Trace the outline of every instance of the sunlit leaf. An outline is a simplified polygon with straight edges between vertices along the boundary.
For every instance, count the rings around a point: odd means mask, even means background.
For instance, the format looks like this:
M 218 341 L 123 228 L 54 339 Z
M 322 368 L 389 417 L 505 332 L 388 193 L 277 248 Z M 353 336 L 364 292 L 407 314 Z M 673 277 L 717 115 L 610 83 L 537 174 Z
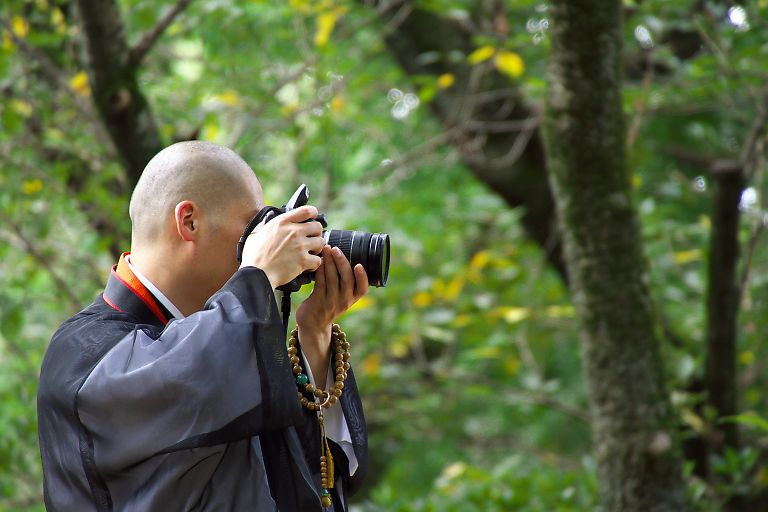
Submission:
M 478 48 L 468 55 L 467 60 L 468 64 L 474 65 L 478 64 L 487 60 L 494 56 L 496 50 L 493 46 L 487 45 Z
M 43 183 L 40 179 L 37 178 L 29 180 L 24 180 L 22 183 L 22 192 L 27 195 L 35 194 L 41 191 L 43 187 Z
M 12 30 L 14 34 L 18 37 L 22 39 L 28 35 L 29 29 L 29 25 L 26 19 L 20 16 L 14 16 L 12 20 Z
M 673 256 L 675 263 L 680 264 L 684 264 L 689 263 L 695 261 L 699 261 L 701 258 L 701 251 L 698 249 L 692 249 L 684 251 L 676 252 Z
M 765 418 L 753 412 L 747 412 L 742 414 L 732 416 L 724 419 L 723 422 L 735 423 L 755 428 L 763 432 L 768 433 L 768 419 Z
M 522 58 L 516 53 L 505 50 L 500 50 L 495 56 L 494 61 L 495 67 L 502 73 L 512 78 L 517 78 L 523 74 L 525 67 Z
M 91 90 L 89 82 L 88 77 L 85 71 L 80 71 L 71 78 L 69 84 L 73 91 L 78 94 L 82 96 L 88 96 L 91 94 Z
M 341 8 L 339 8 L 318 15 L 316 22 L 316 30 L 314 38 L 314 44 L 318 47 L 322 47 L 326 45 L 332 33 L 338 18 L 344 14 L 345 9 Z
M 437 78 L 437 85 L 439 89 L 445 89 L 450 88 L 454 84 L 455 80 L 455 76 L 451 73 L 444 73 Z

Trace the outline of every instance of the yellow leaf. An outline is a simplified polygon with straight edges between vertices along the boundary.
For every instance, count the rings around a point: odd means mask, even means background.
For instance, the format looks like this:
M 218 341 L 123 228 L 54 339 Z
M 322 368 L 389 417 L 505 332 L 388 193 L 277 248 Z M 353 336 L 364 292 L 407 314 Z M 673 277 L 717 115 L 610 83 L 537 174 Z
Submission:
M 408 354 L 410 341 L 410 336 L 406 335 L 401 335 L 396 338 L 388 347 L 390 354 L 394 357 L 399 358 L 403 358 Z
M 432 297 L 430 293 L 426 291 L 417 292 L 413 297 L 412 301 L 414 306 L 421 308 L 428 306 L 432 303 Z
M 4 51 L 8 51 L 12 49 L 13 49 L 14 45 L 12 40 L 11 37 L 7 31 L 3 31 L 2 36 L 2 48 Z
M 174 22 L 169 26 L 167 30 L 166 29 L 167 34 L 172 36 L 181 33 L 183 29 L 183 25 L 182 24 L 178 22 Z
M 631 183 L 633 187 L 633 188 L 637 189 L 638 188 L 642 185 L 642 178 L 643 177 L 638 174 L 633 174 L 631 178 Z
M 14 34 L 18 37 L 23 39 L 28 35 L 29 29 L 29 25 L 27 21 L 23 17 L 19 16 L 14 16 L 12 20 L 12 30 Z
M 57 33 L 61 34 L 65 33 L 67 28 L 64 16 L 62 12 L 58 7 L 54 7 L 51 11 L 51 23 L 55 29 Z
M 75 75 L 71 78 L 69 84 L 73 91 L 80 95 L 85 96 L 90 96 L 91 91 L 87 75 L 84 71 L 80 71 Z
M 690 249 L 692 250 L 676 252 L 673 256 L 675 263 L 680 264 L 684 264 L 700 260 L 701 258 L 701 251 L 698 249 Z
M 472 65 L 476 65 L 489 59 L 494 55 L 496 51 L 494 47 L 489 45 L 487 45 L 479 48 L 472 52 L 467 58 L 468 63 Z
M 509 375 L 516 375 L 519 371 L 521 364 L 519 359 L 513 356 L 509 356 L 504 359 L 504 368 L 505 372 Z
M 488 251 L 482 250 L 474 254 L 469 264 L 470 269 L 479 270 L 485 267 L 490 261 L 490 255 Z
M 210 120 L 204 124 L 203 127 L 201 139 L 203 140 L 212 141 L 216 140 L 219 133 L 219 128 L 217 120 Z
M 292 102 L 294 103 L 289 103 L 282 106 L 281 106 L 280 110 L 281 114 L 285 116 L 289 116 L 298 110 L 299 106 L 299 102 Z
M 362 360 L 361 367 L 363 373 L 369 376 L 375 377 L 380 373 L 381 363 L 380 356 L 376 354 L 371 354 Z
M 332 112 L 336 113 L 340 112 L 343 108 L 345 104 L 345 102 L 343 98 L 339 96 L 337 96 L 332 99 L 330 103 L 330 107 Z
M 702 418 L 690 409 L 683 409 L 681 415 L 683 421 L 687 424 L 696 432 L 701 433 L 705 433 L 707 429 L 706 424 Z
M 43 187 L 43 182 L 39 179 L 36 178 L 31 180 L 24 180 L 22 184 L 22 192 L 28 195 L 35 194 L 41 191 Z
M 461 328 L 466 326 L 470 324 L 472 320 L 472 316 L 465 314 L 459 314 L 452 322 L 452 326 L 457 328 Z
M 517 78 L 523 74 L 524 70 L 524 63 L 521 57 L 517 54 L 513 52 L 505 50 L 501 50 L 495 55 L 494 63 L 497 69 L 501 72 L 513 78 Z
M 306 0 L 289 0 L 289 4 L 291 8 L 300 13 L 307 14 L 312 12 L 312 6 L 310 1 Z
M 446 73 L 441 75 L 437 78 L 437 86 L 441 89 L 445 89 L 449 88 L 454 84 L 455 80 L 455 76 L 450 73 Z
M 348 309 L 348 312 L 357 311 L 369 308 L 373 304 L 373 300 L 367 296 L 363 296 Z
M 240 104 L 240 100 L 239 96 L 236 91 L 230 90 L 225 91 L 225 92 L 215 95 L 215 98 L 223 104 L 229 106 L 237 106 Z
M 757 483 L 762 487 L 768 487 L 768 467 L 762 467 L 758 472 L 756 476 Z
M 11 106 L 14 111 L 23 117 L 27 117 L 31 114 L 32 110 L 32 106 L 28 102 L 18 99 L 12 99 L 11 102 Z
M 547 307 L 545 311 L 547 316 L 551 318 L 559 318 L 574 317 L 575 313 L 573 306 L 569 305 L 556 305 Z
M 747 366 L 753 364 L 754 362 L 755 356 L 754 358 L 754 353 L 750 351 L 744 351 L 739 354 L 739 362 L 744 365 Z
M 338 8 L 331 11 L 320 14 L 316 20 L 316 30 L 314 38 L 314 44 L 318 47 L 322 47 L 326 45 L 339 17 L 343 15 L 346 11 L 344 8 Z
M 455 276 L 450 282 L 441 289 L 442 293 L 442 298 L 447 301 L 454 301 L 458 297 L 462 290 L 464 285 L 464 278 L 461 276 Z
M 529 308 L 513 307 L 506 307 L 502 309 L 504 309 L 503 316 L 504 320 L 509 323 L 512 324 L 518 323 L 528 318 L 531 313 Z

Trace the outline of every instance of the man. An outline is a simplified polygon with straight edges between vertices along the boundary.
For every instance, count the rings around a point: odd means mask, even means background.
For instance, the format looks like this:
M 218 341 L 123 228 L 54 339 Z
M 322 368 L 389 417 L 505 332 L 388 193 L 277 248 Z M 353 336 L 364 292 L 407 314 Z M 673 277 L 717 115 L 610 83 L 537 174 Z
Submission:
M 39 433 L 45 484 L 45 502 L 48 510 L 132 510 L 139 511 L 214 510 L 295 511 L 346 510 L 346 498 L 359 487 L 367 465 L 366 427 L 354 378 L 350 370 L 339 402 L 324 412 L 324 426 L 337 471 L 328 509 L 321 504 L 321 438 L 317 413 L 301 406 L 273 290 L 305 271 L 315 270 L 315 290 L 296 312 L 303 367 L 319 389 L 333 383 L 331 336 L 331 322 L 367 292 L 366 272 L 359 264 L 353 270 L 341 252 L 324 245 L 315 207 L 300 207 L 257 227 L 247 239 L 239 268 L 234 250 L 245 226 L 263 205 L 261 186 L 248 165 L 230 149 L 204 142 L 182 142 L 164 149 L 147 165 L 129 203 L 132 226 L 131 252 L 120 257 L 103 292 L 91 305 L 65 322 L 54 335 L 42 365 L 38 399 Z

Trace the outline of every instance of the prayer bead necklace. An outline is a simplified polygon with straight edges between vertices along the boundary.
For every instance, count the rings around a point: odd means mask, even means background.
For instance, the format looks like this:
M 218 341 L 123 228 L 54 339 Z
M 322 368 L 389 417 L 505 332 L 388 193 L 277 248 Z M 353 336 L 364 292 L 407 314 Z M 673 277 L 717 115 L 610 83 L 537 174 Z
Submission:
M 350 369 L 350 345 L 346 340 L 346 336 L 338 324 L 333 324 L 331 334 L 334 357 L 334 370 L 335 376 L 334 383 L 327 392 L 310 384 L 308 375 L 304 373 L 298 353 L 298 327 L 294 328 L 288 342 L 288 350 L 298 389 L 298 397 L 301 405 L 311 411 L 317 411 L 321 437 L 320 473 L 322 488 L 320 495 L 322 505 L 326 508 L 331 507 L 330 489 L 334 488 L 334 465 L 332 456 L 325 433 L 323 409 L 327 409 L 334 405 L 342 395 L 348 370 Z M 311 400 L 306 397 L 304 393 L 311 394 Z

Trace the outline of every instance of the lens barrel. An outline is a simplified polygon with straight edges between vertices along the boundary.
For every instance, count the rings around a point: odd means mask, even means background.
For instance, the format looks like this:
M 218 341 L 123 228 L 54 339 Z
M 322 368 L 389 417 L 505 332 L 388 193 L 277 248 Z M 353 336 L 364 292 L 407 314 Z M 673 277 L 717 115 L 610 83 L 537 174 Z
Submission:
M 385 287 L 388 277 L 390 258 L 390 250 L 389 235 L 382 233 L 370 233 L 358 231 L 330 229 L 324 232 L 324 237 L 328 245 L 339 248 L 350 262 L 353 268 L 356 264 L 360 263 L 367 273 L 369 285 L 377 287 Z

